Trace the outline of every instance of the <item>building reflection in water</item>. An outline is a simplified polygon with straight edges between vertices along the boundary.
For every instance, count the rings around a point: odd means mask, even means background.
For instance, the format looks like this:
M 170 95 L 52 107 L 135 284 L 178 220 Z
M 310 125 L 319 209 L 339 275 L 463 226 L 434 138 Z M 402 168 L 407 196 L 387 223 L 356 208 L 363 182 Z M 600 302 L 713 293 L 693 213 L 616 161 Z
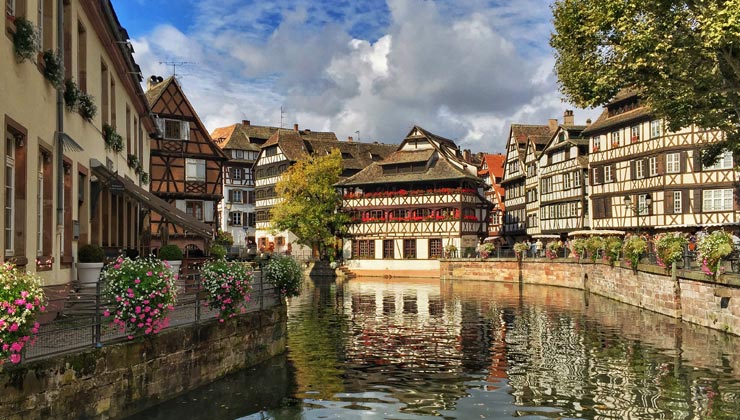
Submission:
M 290 302 L 290 358 L 295 367 L 299 398 L 338 400 L 367 405 L 370 401 L 400 403 L 400 412 L 469 418 L 469 398 L 479 401 L 470 410 L 492 409 L 497 392 L 504 389 L 509 400 L 494 403 L 509 406 L 518 415 L 542 415 L 544 409 L 554 409 L 562 416 L 594 418 L 736 418 L 729 415 L 740 411 L 737 339 L 592 295 L 587 306 L 583 292 L 559 288 L 498 283 L 442 282 L 436 279 L 355 279 L 342 284 L 318 284 L 311 292 Z

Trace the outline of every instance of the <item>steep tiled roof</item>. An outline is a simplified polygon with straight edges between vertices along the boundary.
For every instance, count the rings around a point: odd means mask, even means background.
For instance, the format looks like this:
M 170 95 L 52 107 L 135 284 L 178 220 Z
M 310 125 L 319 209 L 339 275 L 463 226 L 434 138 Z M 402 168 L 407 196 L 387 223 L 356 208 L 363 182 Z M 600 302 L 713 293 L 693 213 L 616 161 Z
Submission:
M 425 149 L 427 150 L 411 151 L 406 151 L 392 154 L 381 162 L 378 162 L 379 165 L 386 165 L 403 163 L 420 162 L 427 162 L 434 152 L 434 149 Z
M 608 109 L 604 109 L 602 113 L 595 122 L 590 125 L 583 131 L 583 135 L 590 135 L 598 131 L 612 127 L 624 125 L 631 121 L 646 119 L 650 117 L 651 113 L 649 108 L 645 106 L 642 106 L 629 111 L 609 117 Z
M 540 143 L 542 138 L 548 138 L 552 134 L 548 125 L 535 125 L 511 124 L 511 130 L 512 134 L 518 143 L 525 144 L 529 138 L 535 139 Z

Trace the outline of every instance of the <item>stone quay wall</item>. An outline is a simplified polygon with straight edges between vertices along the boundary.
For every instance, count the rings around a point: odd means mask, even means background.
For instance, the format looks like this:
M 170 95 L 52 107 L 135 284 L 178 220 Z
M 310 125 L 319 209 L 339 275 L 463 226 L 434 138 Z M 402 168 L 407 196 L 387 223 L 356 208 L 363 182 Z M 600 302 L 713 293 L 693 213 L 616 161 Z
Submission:
M 66 419 L 117 419 L 132 415 L 142 410 L 214 381 L 233 372 L 258 364 L 285 351 L 287 336 L 287 310 L 284 304 L 272 308 L 239 316 L 222 323 L 215 320 L 198 324 L 166 329 L 154 336 L 72 354 L 67 354 L 14 366 L 5 364 L 0 372 L 0 418 L 5 420 Z
M 580 262 L 570 259 L 526 259 L 520 262 L 515 259 L 477 260 L 444 260 L 440 262 L 440 279 L 500 281 L 498 282 L 522 282 L 526 284 L 538 284 L 580 289 L 618 301 L 700 325 L 740 336 L 740 277 L 723 273 L 717 281 L 701 272 L 677 269 L 674 273 L 656 265 L 640 264 L 636 270 L 621 264 L 611 266 L 602 262 Z

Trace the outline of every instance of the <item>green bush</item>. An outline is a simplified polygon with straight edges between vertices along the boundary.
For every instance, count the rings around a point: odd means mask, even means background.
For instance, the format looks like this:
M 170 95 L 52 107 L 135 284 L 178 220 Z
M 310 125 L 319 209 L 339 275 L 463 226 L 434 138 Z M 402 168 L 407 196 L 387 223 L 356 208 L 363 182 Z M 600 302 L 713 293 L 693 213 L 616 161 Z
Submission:
M 38 33 L 33 23 L 21 16 L 15 18 L 16 31 L 13 36 L 13 41 L 14 51 L 19 62 L 21 62 L 34 59 L 37 53 L 38 39 Z
M 642 238 L 638 236 L 629 236 L 624 240 L 623 248 L 624 258 L 628 261 L 630 265 L 633 269 L 637 269 L 640 260 L 645 252 L 647 248 L 647 242 Z
M 279 292 L 283 296 L 289 297 L 298 296 L 301 291 L 301 287 L 303 279 L 303 271 L 299 264 L 292 258 L 288 256 L 284 256 L 276 255 L 271 259 L 263 269 L 263 273 L 265 280 L 272 284 Z
M 161 247 L 158 254 L 158 258 L 161 260 L 167 260 L 174 261 L 183 259 L 183 253 L 181 249 L 176 245 L 172 244 L 168 244 Z
M 80 112 L 81 116 L 87 120 L 92 120 L 95 116 L 97 112 L 97 108 L 94 101 L 94 98 L 90 95 L 81 91 L 80 90 L 77 104 L 77 108 Z
M 99 246 L 94 244 L 87 244 L 82 246 L 78 250 L 78 261 L 82 263 L 96 263 L 103 262 L 105 258 L 105 253 L 103 249 Z
M 64 82 L 64 67 L 59 54 L 51 50 L 47 50 L 43 52 L 44 69 L 43 73 L 46 79 L 50 81 L 55 88 L 58 88 L 62 86 Z
M 64 83 L 64 98 L 65 104 L 68 110 L 73 111 L 77 110 L 79 99 L 81 92 L 78 87 L 76 83 L 71 79 L 67 79 Z
M 221 259 L 225 258 L 226 254 L 226 250 L 222 245 L 218 244 L 214 244 L 210 247 L 209 252 L 211 258 L 216 259 Z

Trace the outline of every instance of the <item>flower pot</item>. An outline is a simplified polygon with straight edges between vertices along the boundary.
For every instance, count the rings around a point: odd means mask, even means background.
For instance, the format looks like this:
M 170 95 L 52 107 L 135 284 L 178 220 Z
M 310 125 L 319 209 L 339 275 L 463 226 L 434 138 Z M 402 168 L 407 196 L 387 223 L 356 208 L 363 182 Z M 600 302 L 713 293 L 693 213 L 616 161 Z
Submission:
M 94 285 L 100 280 L 100 276 L 103 266 L 103 262 L 98 262 L 94 263 L 77 263 L 78 280 L 83 287 L 87 286 Z
M 169 264 L 171 272 L 175 275 L 179 277 L 179 273 L 182 262 L 181 260 L 164 260 Z

